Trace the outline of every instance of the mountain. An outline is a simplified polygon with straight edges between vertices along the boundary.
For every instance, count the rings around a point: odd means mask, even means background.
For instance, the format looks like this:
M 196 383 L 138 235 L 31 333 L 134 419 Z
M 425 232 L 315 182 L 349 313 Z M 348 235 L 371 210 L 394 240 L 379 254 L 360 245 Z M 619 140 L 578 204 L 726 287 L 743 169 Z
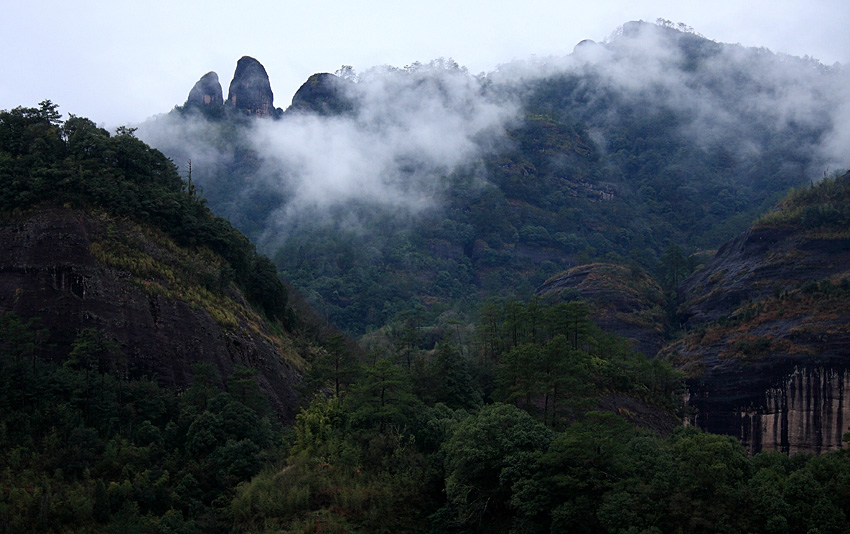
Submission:
M 222 90 L 217 73 L 213 72 L 209 72 L 202 77 L 192 88 L 186 101 L 186 105 L 209 106 L 212 108 L 223 106 L 224 103 L 222 94 Z
M 192 88 L 185 103 L 179 109 L 183 111 L 195 110 L 199 111 L 209 118 L 221 118 L 225 112 L 235 113 L 237 117 L 251 116 L 259 118 L 277 118 L 283 110 L 274 108 L 274 97 L 267 72 L 260 62 L 249 56 L 243 56 L 238 62 L 229 88 L 227 101 L 223 100 L 222 89 L 217 72 L 210 72 L 201 77 Z
M 295 392 L 305 362 L 290 337 L 274 331 L 238 290 L 214 291 L 203 280 L 215 280 L 226 263 L 221 257 L 182 248 L 161 231 L 107 214 L 60 207 L 43 207 L 0 220 L 0 313 L 12 313 L 25 318 L 38 317 L 49 333 L 41 357 L 61 357 L 82 330 L 94 329 L 115 344 L 122 363 L 130 377 L 151 376 L 160 384 L 179 391 L 188 389 L 194 377 L 193 364 L 210 363 L 222 388 L 238 366 L 257 370 L 258 387 L 282 421 L 293 422 L 298 404 Z
M 55 104 L 45 100 L 37 107 L 0 111 L 0 407 L 0 532 L 119 531 L 230 532 L 225 508 L 236 486 L 259 473 L 282 441 L 282 427 L 293 424 L 304 397 L 303 378 L 309 362 L 327 351 L 321 347 L 329 329 L 313 322 L 308 311 L 279 279 L 273 264 L 226 221 L 213 215 L 200 198 L 189 174 L 184 180 L 170 160 L 135 137 L 133 128 L 121 127 L 112 135 L 85 118 L 72 115 L 64 122 Z
M 845 419 L 848 238 L 850 175 L 809 182 L 841 135 L 840 122 L 819 111 L 842 103 L 834 72 L 803 61 L 716 43 L 678 28 L 629 23 L 608 44 L 582 43 L 563 64 L 518 64 L 475 78 L 449 60 L 312 78 L 287 112 L 274 112 L 257 63 L 239 60 L 261 98 L 242 109 L 219 103 L 216 76 L 204 76 L 185 105 L 145 126 L 183 169 L 121 127 L 113 135 L 80 116 L 63 121 L 52 103 L 0 112 L 0 512 L 0 531 L 255 532 L 845 532 L 849 513 L 850 454 L 832 450 Z M 280 279 L 275 264 L 292 274 L 309 299 L 361 337 L 362 348 L 317 321 Z M 225 211 L 275 257 L 274 264 L 226 220 L 212 214 L 205 197 L 220 216 Z M 694 424 L 682 426 L 686 371 Z M 781 76 L 799 73 L 790 101 Z M 771 448 L 814 455 L 747 454 Z M 707 247 L 720 249 L 715 259 L 697 266 Z M 767 212 L 792 182 L 797 190 Z M 658 358 L 644 356 L 672 337 Z M 301 406 L 293 422 L 294 384 Z
M 818 453 L 841 448 L 850 420 L 850 372 L 846 356 L 850 342 L 850 238 L 847 231 L 850 226 L 850 172 L 797 190 L 745 232 L 721 246 L 713 260 L 681 285 L 679 313 L 686 336 L 665 348 L 662 354 L 689 373 L 690 405 L 695 408 L 694 424 L 708 431 L 736 436 L 752 451 L 771 450 Z
M 237 63 L 233 78 L 230 83 L 227 101 L 227 105 L 232 107 L 249 115 L 253 115 L 257 117 L 274 117 L 278 113 L 273 104 L 274 99 L 268 76 L 265 69 L 260 62 L 250 56 L 243 56 Z
M 192 161 L 192 175 L 215 213 L 228 218 L 272 257 L 277 268 L 327 320 L 379 351 L 434 355 L 445 338 L 456 338 L 471 357 L 488 352 L 480 334 L 482 307 L 540 296 L 556 302 L 584 299 L 597 323 L 633 340 L 633 347 L 652 355 L 683 327 L 686 335 L 661 353 L 692 374 L 691 405 L 707 394 L 718 409 L 701 406 L 695 424 L 743 438 L 751 449 L 827 450 L 839 444 L 844 419 L 822 425 L 823 413 L 803 431 L 780 421 L 772 431 L 760 399 L 791 371 L 751 363 L 754 377 L 719 348 L 715 362 L 694 333 L 751 317 L 739 307 L 793 291 L 806 277 L 824 277 L 834 242 L 822 243 L 790 227 L 757 226 L 735 239 L 793 188 L 808 188 L 831 164 L 846 167 L 844 110 L 850 109 L 846 69 L 739 45 L 719 43 L 663 21 L 659 24 L 627 23 L 605 43 L 582 42 L 566 57 L 507 63 L 491 73 L 473 76 L 449 59 L 356 73 L 349 68 L 310 76 L 277 121 L 222 119 L 181 108 L 141 126 L 140 135 L 178 162 Z M 786 360 L 818 350 L 816 341 L 784 338 L 776 347 L 754 323 L 756 330 L 741 337 L 730 329 L 718 341 L 744 355 L 787 354 Z M 684 287 L 679 284 L 718 249 L 729 258 L 726 267 L 705 267 Z M 805 220 L 833 216 L 826 207 Z M 789 247 L 782 262 L 769 254 Z M 805 252 L 821 243 L 825 248 L 811 257 Z M 823 381 L 842 383 L 826 370 Z M 487 368 L 474 369 L 486 382 Z M 771 275 L 783 283 L 756 279 Z
M 449 59 L 355 74 L 350 68 L 311 76 L 293 96 L 291 106 L 276 120 L 243 123 L 177 111 L 141 125 L 139 135 L 177 162 L 192 162 L 193 178 L 216 214 L 227 218 L 271 256 L 282 273 L 329 320 L 354 336 L 400 323 L 410 308 L 441 329 L 439 317 L 450 310 L 473 322 L 473 310 L 489 296 L 530 297 L 549 277 L 587 263 L 635 264 L 659 281 L 663 276 L 665 251 L 676 245 L 686 254 L 719 247 L 782 197 L 789 187 L 804 185 L 830 162 L 843 158 L 836 150 L 843 130 L 834 113 L 848 102 L 842 70 L 758 49 L 719 43 L 677 27 L 634 22 L 627 24 L 607 43 L 583 42 L 568 56 L 535 62 L 514 61 L 482 76 L 472 76 Z
M 325 115 L 335 115 L 352 109 L 354 104 L 348 98 L 346 94 L 346 83 L 352 83 L 331 73 L 317 73 L 309 77 L 293 96 L 291 106 L 286 112 L 300 110 Z

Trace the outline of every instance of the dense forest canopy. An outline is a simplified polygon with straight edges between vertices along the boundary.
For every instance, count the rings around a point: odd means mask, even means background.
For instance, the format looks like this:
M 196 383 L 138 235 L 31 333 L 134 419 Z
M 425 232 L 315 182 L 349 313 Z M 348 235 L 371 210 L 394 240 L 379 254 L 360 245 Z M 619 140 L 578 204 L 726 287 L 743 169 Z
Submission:
M 93 330 L 81 331 L 63 363 L 37 358 L 42 333 L 37 319 L 0 315 L 0 527 L 3 531 L 158 532 L 315 532 L 547 532 L 551 531 L 610 532 L 847 532 L 849 457 L 845 450 L 818 457 L 763 452 L 751 458 L 734 439 L 682 427 L 665 437 L 627 422 L 622 414 L 594 411 L 595 397 L 628 394 L 667 404 L 679 378 L 662 364 L 621 350 L 589 325 L 578 303 L 558 315 L 534 302 L 512 304 L 482 313 L 494 328 L 487 344 L 502 355 L 493 361 L 502 404 L 482 392 L 482 381 L 448 341 L 431 358 L 417 353 L 407 368 L 403 354 L 372 360 L 352 354 L 340 340 L 329 343 L 325 362 L 317 361 L 306 381 L 317 392 L 289 431 L 271 425 L 250 370 L 237 368 L 225 393 L 210 385 L 209 369 L 197 367 L 195 385 L 179 396 L 147 380 L 129 379 L 103 356 L 114 349 Z M 535 342 L 550 364 L 516 365 L 524 359 L 533 358 Z M 552 411 L 542 402 L 548 387 L 562 388 L 563 398 L 552 392 Z M 570 317 L 569 325 L 547 319 Z

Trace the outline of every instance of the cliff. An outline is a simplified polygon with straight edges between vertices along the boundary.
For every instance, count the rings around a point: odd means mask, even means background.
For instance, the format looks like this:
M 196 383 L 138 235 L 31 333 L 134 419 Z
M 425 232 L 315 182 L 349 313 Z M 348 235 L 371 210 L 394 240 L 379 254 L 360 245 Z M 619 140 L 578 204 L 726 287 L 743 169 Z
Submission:
M 214 366 L 222 385 L 238 364 L 257 370 L 258 385 L 279 417 L 286 422 L 293 422 L 296 406 L 295 391 L 303 361 L 291 338 L 271 331 L 234 287 L 210 288 L 195 280 L 214 280 L 224 265 L 221 259 L 208 250 L 191 251 L 177 246 L 162 232 L 101 213 L 65 208 L 40 208 L 0 219 L 0 313 L 12 312 L 25 317 L 40 317 L 50 336 L 46 357 L 60 357 L 82 329 L 93 328 L 118 345 L 129 374 L 151 376 L 163 385 L 182 390 L 192 382 L 192 364 L 204 361 Z
M 664 349 L 663 354 L 689 374 L 690 405 L 695 409 L 692 423 L 707 431 L 732 435 L 740 438 L 752 453 L 764 450 L 819 453 L 842 447 L 842 436 L 850 424 L 847 354 L 850 350 L 850 238 L 846 209 L 850 182 L 849 174 L 792 195 L 773 213 L 758 221 L 752 228 L 723 246 L 709 265 L 682 284 L 680 314 L 687 335 Z

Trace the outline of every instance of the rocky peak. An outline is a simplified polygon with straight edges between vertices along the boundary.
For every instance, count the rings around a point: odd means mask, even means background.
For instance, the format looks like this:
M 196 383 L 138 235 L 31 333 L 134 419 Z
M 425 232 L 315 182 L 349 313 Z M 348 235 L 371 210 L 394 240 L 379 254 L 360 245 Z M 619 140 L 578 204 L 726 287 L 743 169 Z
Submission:
M 233 79 L 230 84 L 227 105 L 250 115 L 254 115 L 258 117 L 273 117 L 277 114 L 273 104 L 273 96 L 268 75 L 262 64 L 254 58 L 244 55 L 237 63 Z
M 344 112 L 352 109 L 352 104 L 346 93 L 346 84 L 350 82 L 330 73 L 318 73 L 312 75 L 298 90 L 293 97 L 290 110 L 314 112 L 325 115 Z
M 223 95 L 222 90 L 217 73 L 213 72 L 208 72 L 194 85 L 188 96 L 186 104 L 189 105 L 210 106 L 215 107 L 223 105 Z

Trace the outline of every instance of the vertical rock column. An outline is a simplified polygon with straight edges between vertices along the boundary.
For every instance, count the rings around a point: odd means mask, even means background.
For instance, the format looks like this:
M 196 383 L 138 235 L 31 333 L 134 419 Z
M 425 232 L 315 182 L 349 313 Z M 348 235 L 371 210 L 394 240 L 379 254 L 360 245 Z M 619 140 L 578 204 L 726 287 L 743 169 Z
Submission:
M 266 70 L 260 62 L 250 56 L 243 56 L 238 62 L 233 78 L 230 84 L 228 97 L 226 105 L 250 115 L 254 115 L 258 117 L 272 117 L 276 115 L 276 111 L 273 105 L 273 95 Z

